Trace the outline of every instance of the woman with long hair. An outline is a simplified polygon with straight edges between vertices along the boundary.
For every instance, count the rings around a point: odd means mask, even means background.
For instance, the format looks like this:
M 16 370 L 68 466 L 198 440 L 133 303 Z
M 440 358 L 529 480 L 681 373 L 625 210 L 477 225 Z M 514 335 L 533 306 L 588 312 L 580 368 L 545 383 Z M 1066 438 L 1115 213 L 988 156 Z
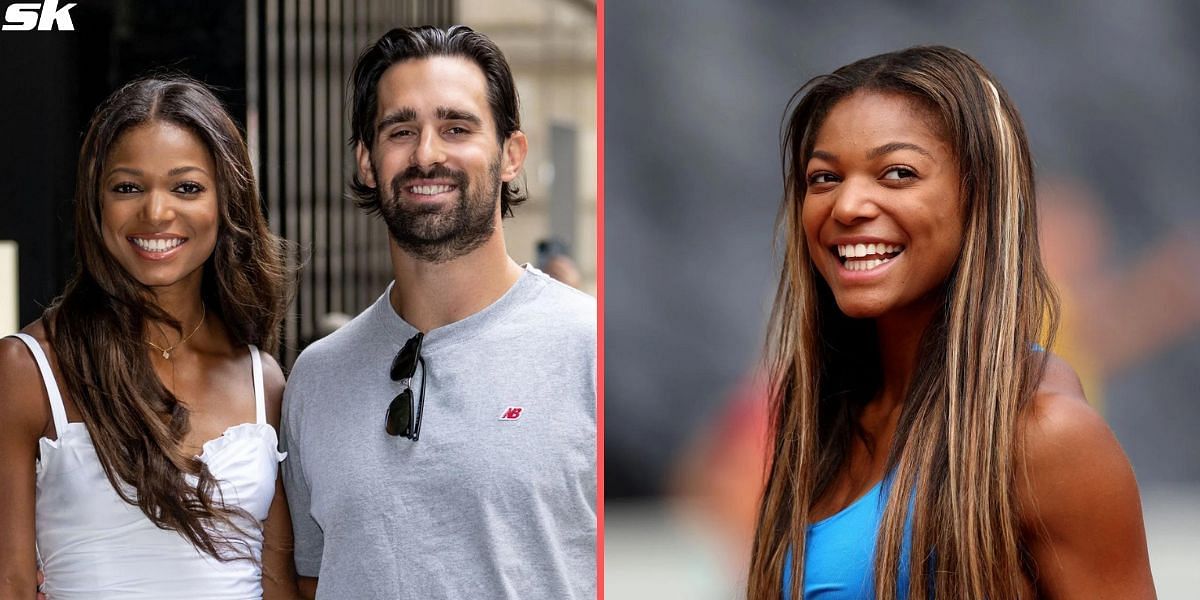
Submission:
M 284 377 L 270 354 L 277 350 L 287 287 L 280 241 L 268 231 L 245 141 L 221 103 L 204 85 L 182 76 L 137 79 L 113 93 L 95 112 L 82 145 L 77 174 L 75 224 L 78 271 L 59 298 L 19 335 L 0 340 L 0 573 L 0 598 L 33 598 L 35 569 L 41 565 L 49 598 L 248 598 L 289 596 L 293 590 L 289 516 L 278 480 L 277 433 Z
M 1104 421 L 1087 405 L 1072 369 L 1049 353 L 1057 318 L 1057 300 L 1040 261 L 1032 162 L 1021 120 L 1000 83 L 969 55 L 946 47 L 919 47 L 864 59 L 809 82 L 793 97 L 781 142 L 786 192 L 779 222 L 784 257 L 771 325 L 772 427 L 771 457 L 752 550 L 748 587 L 749 598 L 1003 599 L 1024 598 L 1154 598 L 1138 492 L 1130 465 Z

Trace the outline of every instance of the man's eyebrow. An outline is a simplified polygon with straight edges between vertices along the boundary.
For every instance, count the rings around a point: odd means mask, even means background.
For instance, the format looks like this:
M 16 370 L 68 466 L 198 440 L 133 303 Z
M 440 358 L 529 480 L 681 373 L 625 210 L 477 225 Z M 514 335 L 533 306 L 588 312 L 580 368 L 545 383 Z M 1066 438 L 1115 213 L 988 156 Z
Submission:
M 416 120 L 416 110 L 410 107 L 403 107 L 384 116 L 377 121 L 376 126 L 377 131 L 386 127 L 399 123 L 411 122 Z
M 902 150 L 910 150 L 921 154 L 933 160 L 933 157 L 931 153 L 919 145 L 907 142 L 890 142 L 875 148 L 868 152 L 867 159 L 874 159 L 889 153 Z
M 477 115 L 468 111 L 443 106 L 437 108 L 435 114 L 437 119 L 451 121 L 465 121 L 480 128 L 483 124 L 482 119 Z M 376 130 L 380 130 L 389 126 L 400 123 L 412 122 L 417 120 L 416 110 L 410 107 L 405 107 L 396 110 L 382 117 L 376 124 Z
M 479 116 L 467 111 L 446 107 L 438 107 L 436 111 L 437 118 L 441 120 L 462 121 L 468 122 L 478 127 L 482 126 L 482 120 Z

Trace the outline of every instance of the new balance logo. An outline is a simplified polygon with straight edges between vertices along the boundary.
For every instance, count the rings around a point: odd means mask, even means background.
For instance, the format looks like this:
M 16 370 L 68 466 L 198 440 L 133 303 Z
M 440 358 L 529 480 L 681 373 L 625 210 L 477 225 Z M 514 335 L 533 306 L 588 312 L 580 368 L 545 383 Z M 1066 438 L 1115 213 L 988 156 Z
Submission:
M 75 30 L 69 11 L 77 4 L 71 3 L 59 8 L 59 0 L 44 0 L 40 3 L 19 3 L 8 5 L 4 15 L 5 24 L 1 27 L 3 31 L 27 31 L 35 29 L 42 31 L 49 31 L 55 29 L 66 31 L 71 31 Z
M 507 407 L 498 420 L 517 420 L 521 415 L 522 411 L 522 407 Z

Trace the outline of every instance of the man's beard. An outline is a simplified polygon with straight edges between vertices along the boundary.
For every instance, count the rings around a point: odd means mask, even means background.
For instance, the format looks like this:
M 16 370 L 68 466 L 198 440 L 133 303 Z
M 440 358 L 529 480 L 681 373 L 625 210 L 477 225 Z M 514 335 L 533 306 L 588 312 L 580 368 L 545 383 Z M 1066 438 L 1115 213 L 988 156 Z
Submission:
M 499 159 L 489 165 L 488 172 L 478 189 L 471 185 L 466 173 L 438 165 L 426 172 L 415 166 L 395 176 L 390 183 L 390 198 L 384 196 L 380 188 L 380 213 L 393 239 L 401 249 L 420 260 L 433 263 L 442 263 L 466 255 L 485 243 L 494 234 L 496 205 L 499 199 Z M 452 179 L 459 199 L 453 206 L 408 204 L 402 196 L 404 190 L 413 179 Z

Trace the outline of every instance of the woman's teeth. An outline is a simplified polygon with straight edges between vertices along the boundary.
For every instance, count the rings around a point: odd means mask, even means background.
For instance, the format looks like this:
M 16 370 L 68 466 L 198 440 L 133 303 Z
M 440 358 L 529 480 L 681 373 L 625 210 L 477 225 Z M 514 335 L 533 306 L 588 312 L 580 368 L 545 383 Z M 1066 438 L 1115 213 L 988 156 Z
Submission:
M 902 245 L 897 245 L 877 243 L 869 244 L 851 244 L 837 245 L 838 256 L 844 259 L 843 265 L 848 271 L 865 271 L 874 269 L 893 259 L 905 249 Z
M 854 244 L 838 245 L 837 248 L 839 257 L 845 257 L 849 258 L 860 257 L 877 254 L 897 254 L 905 248 L 901 245 L 879 244 L 863 244 Z
M 175 248 L 186 241 L 186 238 L 156 238 L 152 239 L 132 237 L 129 240 L 135 244 L 141 249 L 148 252 L 165 252 Z
M 859 260 L 848 260 L 844 263 L 844 267 L 848 270 L 853 271 L 864 271 L 873 269 L 891 260 L 890 258 L 885 258 L 883 259 Z

